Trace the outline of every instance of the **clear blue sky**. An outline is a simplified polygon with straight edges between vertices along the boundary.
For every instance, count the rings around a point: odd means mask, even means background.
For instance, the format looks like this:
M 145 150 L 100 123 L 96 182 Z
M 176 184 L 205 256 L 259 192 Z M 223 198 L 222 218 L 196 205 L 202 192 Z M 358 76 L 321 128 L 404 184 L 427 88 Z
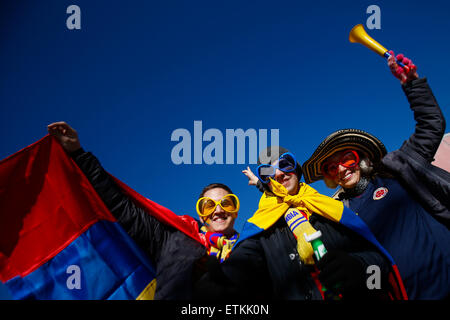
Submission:
M 172 131 L 184 127 L 194 136 L 194 121 L 202 121 L 204 131 L 210 128 L 218 129 L 225 136 L 226 129 L 279 129 L 281 145 L 291 150 L 302 164 L 324 138 L 337 129 L 353 127 L 365 130 L 381 139 L 389 151 L 397 149 L 414 130 L 414 120 L 398 81 L 390 74 L 384 59 L 361 45 L 348 43 L 349 30 L 358 23 L 366 24 L 368 5 L 377 4 L 381 10 L 381 29 L 367 32 L 386 47 L 413 59 L 420 75 L 427 77 L 446 119 L 450 119 L 450 95 L 448 83 L 450 48 L 450 5 L 444 1 L 255 1 L 245 0 L 137 1 L 63 0 L 29 1 L 2 0 L 0 7 L 0 160 L 45 136 L 48 123 L 64 120 L 77 130 L 84 148 L 97 156 L 107 170 L 143 195 L 181 214 L 195 215 L 195 203 L 202 188 L 213 181 L 228 184 L 241 200 L 241 210 L 235 227 L 240 231 L 244 222 L 256 209 L 260 194 L 254 187 L 250 187 L 241 171 L 247 165 L 175 165 L 171 159 L 171 150 L 178 143 L 171 141 Z M 66 8 L 74 3 L 81 8 L 81 30 L 68 30 Z M 333 193 L 321 181 L 311 185 L 321 192 L 329 195 Z

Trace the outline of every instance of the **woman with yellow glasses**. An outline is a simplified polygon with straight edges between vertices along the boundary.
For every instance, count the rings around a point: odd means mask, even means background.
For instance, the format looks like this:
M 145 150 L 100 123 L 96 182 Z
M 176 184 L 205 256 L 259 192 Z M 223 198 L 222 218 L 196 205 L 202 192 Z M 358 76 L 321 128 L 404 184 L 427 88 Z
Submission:
M 201 236 L 205 236 L 204 242 L 200 243 L 181 231 L 160 220 L 135 203 L 132 198 L 122 191 L 113 178 L 105 171 L 100 162 L 91 152 L 87 152 L 83 149 L 79 140 L 77 131 L 64 122 L 56 122 L 48 126 L 49 133 L 55 138 L 74 161 L 88 179 L 106 206 L 124 230 L 137 244 L 145 253 L 156 269 L 156 289 L 154 295 L 154 300 L 189 300 L 193 298 L 202 299 L 211 298 L 204 294 L 208 292 L 195 283 L 201 279 L 209 280 L 204 275 L 208 269 L 228 257 L 231 247 L 237 239 L 237 234 L 234 228 L 234 222 L 239 209 L 239 201 L 236 196 L 232 195 L 230 188 L 222 184 L 211 184 L 203 189 L 197 209 L 199 213 L 203 231 Z M 194 288 L 202 290 L 194 292 Z M 207 240 L 211 246 L 206 245 Z
M 231 248 L 238 238 L 238 234 L 234 228 L 234 223 L 238 213 L 240 204 L 238 197 L 234 194 L 228 186 L 220 183 L 214 183 L 207 186 L 203 189 L 197 202 L 196 209 L 201 221 L 203 225 L 201 230 L 205 235 L 207 240 L 210 244 L 209 254 L 216 257 L 222 262 L 230 255 Z

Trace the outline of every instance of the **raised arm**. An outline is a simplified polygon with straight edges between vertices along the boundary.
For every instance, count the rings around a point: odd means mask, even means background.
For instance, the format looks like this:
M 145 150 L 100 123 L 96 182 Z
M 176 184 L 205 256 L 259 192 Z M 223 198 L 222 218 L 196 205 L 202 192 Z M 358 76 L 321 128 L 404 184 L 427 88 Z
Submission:
M 258 178 L 252 171 L 249 166 L 247 169 L 242 170 L 242 173 L 247 177 L 249 181 L 248 183 L 250 186 L 253 185 L 260 191 L 264 193 L 265 189 L 264 185 L 262 183 Z
M 414 118 L 416 122 L 415 131 L 403 145 L 402 148 L 412 150 L 421 156 L 429 162 L 432 162 L 445 132 L 446 123 L 441 110 L 427 82 L 426 78 L 419 78 L 416 67 L 410 60 L 402 55 L 397 55 L 397 60 L 406 65 L 403 68 L 398 66 L 394 58 L 393 51 L 388 61 L 388 65 L 394 75 L 400 80 L 403 89 L 410 104 L 410 108 L 414 113 Z
M 92 153 L 84 151 L 81 146 L 77 132 L 65 122 L 57 122 L 49 125 L 48 128 L 49 133 L 55 137 L 74 160 L 86 176 L 105 204 L 124 229 L 142 249 L 143 248 L 155 263 L 159 260 L 162 244 L 166 240 L 170 227 L 163 224 L 155 218 L 139 207 L 125 195 L 122 192 L 113 180 L 111 176 L 104 170 L 99 161 Z

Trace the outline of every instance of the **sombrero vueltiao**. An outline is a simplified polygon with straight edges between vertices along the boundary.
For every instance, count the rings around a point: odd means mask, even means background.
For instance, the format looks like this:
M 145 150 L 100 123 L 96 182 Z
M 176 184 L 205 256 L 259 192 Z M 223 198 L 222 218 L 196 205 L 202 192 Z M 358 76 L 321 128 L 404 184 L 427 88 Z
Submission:
M 387 152 L 386 148 L 381 141 L 372 135 L 364 131 L 356 129 L 342 129 L 330 134 L 317 148 L 309 159 L 304 163 L 302 167 L 305 180 L 308 184 L 324 178 L 320 169 L 324 160 L 331 156 L 335 152 L 348 149 L 354 149 L 365 152 L 371 161 L 376 162 L 380 161 Z

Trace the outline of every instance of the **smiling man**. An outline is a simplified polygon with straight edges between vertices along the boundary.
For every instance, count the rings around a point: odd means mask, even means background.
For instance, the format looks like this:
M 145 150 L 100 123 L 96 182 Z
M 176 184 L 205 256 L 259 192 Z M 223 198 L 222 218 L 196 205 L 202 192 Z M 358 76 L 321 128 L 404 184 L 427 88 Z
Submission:
M 237 212 L 239 209 L 239 202 L 237 197 L 232 192 L 230 188 L 225 185 L 218 183 L 213 183 L 204 188 L 200 196 L 197 207 L 201 222 L 205 225 L 208 231 L 218 232 L 230 237 L 236 233 L 234 229 L 234 223 L 237 216 Z M 204 214 L 210 212 L 210 215 L 206 216 Z
M 208 241 L 211 245 L 208 252 L 210 256 L 215 256 L 222 262 L 228 257 L 234 244 L 238 237 L 238 233 L 234 230 L 234 225 L 239 209 L 240 205 L 238 197 L 234 194 L 228 186 L 220 183 L 212 183 L 205 187 L 202 191 L 196 205 L 197 212 L 203 225 L 200 230 L 204 232 Z

